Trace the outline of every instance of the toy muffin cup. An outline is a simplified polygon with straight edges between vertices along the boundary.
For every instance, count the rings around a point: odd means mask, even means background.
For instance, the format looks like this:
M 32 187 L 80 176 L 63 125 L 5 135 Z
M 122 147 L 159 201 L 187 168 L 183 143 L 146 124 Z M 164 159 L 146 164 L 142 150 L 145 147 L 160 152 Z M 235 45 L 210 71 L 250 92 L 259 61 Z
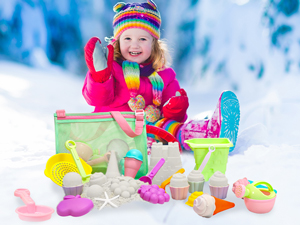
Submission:
M 191 181 L 188 182 L 190 186 L 189 187 L 189 193 L 200 192 L 204 191 L 203 190 L 203 187 L 205 182 L 204 181 L 200 182 L 189 182 Z
M 83 183 L 82 185 L 74 186 L 75 187 L 70 187 L 62 186 L 65 194 L 67 197 L 67 195 L 71 195 L 75 196 L 77 195 L 81 195 L 83 191 Z
M 228 180 L 224 174 L 219 171 L 216 171 L 210 179 L 209 184 L 210 191 L 211 195 L 221 199 L 225 199 L 227 196 L 228 189 L 229 187 Z
M 203 191 L 203 187 L 205 182 L 203 174 L 198 170 L 192 170 L 189 174 L 187 178 L 188 178 L 188 184 L 190 185 L 189 190 L 190 193 L 197 192 L 201 192 Z
M 209 185 L 211 195 L 221 199 L 225 199 L 227 197 L 227 193 L 228 191 L 229 185 L 224 187 L 217 187 Z
M 189 186 L 183 187 L 174 187 L 170 186 L 171 195 L 173 199 L 178 200 L 183 200 L 187 198 L 188 190 L 189 190 Z

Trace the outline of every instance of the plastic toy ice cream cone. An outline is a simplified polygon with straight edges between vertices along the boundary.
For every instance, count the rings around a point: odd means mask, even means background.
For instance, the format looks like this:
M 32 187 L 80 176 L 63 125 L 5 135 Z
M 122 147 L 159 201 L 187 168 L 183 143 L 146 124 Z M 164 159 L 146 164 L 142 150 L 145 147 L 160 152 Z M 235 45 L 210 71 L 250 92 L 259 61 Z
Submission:
M 115 177 L 120 176 L 120 174 L 118 166 L 118 162 L 116 156 L 115 151 L 111 151 L 111 154 L 107 169 L 106 173 L 106 177 L 108 178 L 112 178 Z
M 143 157 L 141 152 L 139 150 L 135 149 L 131 149 L 131 150 L 127 152 L 126 156 L 123 158 L 125 158 L 124 167 L 125 168 L 124 175 L 127 176 L 134 178 L 139 170 L 143 161 Z
M 221 199 L 217 198 L 213 196 L 212 196 L 215 200 L 216 209 L 215 210 L 213 214 L 214 215 L 218 213 L 234 207 L 235 205 L 234 203 Z
M 223 200 L 210 195 L 205 193 L 195 199 L 193 207 L 194 211 L 199 215 L 203 217 L 209 218 L 214 215 L 218 213 L 234 207 L 235 205 L 234 203 Z
M 136 175 L 138 171 L 139 170 L 142 163 L 143 162 L 133 158 L 129 158 L 127 157 L 126 156 L 124 165 L 125 169 L 125 176 L 129 176 L 130 177 L 135 178 Z

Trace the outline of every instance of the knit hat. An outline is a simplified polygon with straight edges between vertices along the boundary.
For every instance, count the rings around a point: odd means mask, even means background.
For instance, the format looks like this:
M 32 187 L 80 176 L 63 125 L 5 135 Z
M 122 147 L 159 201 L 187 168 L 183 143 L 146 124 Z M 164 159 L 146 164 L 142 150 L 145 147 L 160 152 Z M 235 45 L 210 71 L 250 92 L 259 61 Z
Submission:
M 154 38 L 159 39 L 160 35 L 160 31 L 161 19 L 160 14 L 155 3 L 151 0 L 147 0 L 147 3 L 128 3 L 120 2 L 115 5 L 113 9 L 116 14 L 113 21 L 114 37 L 115 41 L 125 30 L 132 28 L 137 28 L 142 29 L 150 33 Z

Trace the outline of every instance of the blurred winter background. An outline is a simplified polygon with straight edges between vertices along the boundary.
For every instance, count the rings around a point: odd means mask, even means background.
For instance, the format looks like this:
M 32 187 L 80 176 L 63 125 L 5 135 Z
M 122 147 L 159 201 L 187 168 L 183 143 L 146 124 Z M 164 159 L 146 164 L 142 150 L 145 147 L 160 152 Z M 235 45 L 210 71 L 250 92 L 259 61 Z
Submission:
M 222 91 L 226 89 L 234 91 L 240 100 L 241 112 L 240 128 L 237 145 L 233 156 L 229 158 L 227 173 L 230 183 L 246 176 L 250 179 L 269 181 L 281 194 L 276 203 L 277 212 L 264 217 L 252 217 L 243 224 L 287 222 L 287 217 L 292 221 L 288 224 L 298 224 L 291 218 L 300 210 L 298 202 L 288 193 L 298 193 L 299 180 L 287 189 L 289 178 L 298 176 L 300 155 L 300 146 L 298 142 L 300 134 L 300 87 L 300 23 L 299 0 L 155 0 L 162 15 L 161 37 L 167 39 L 173 61 L 172 65 L 182 86 L 186 89 L 190 100 L 190 106 L 188 113 L 190 118 L 204 111 L 213 110 Z M 53 114 L 57 109 L 64 109 L 68 112 L 92 112 L 93 108 L 88 106 L 81 95 L 81 89 L 87 68 L 85 64 L 83 48 L 90 37 L 97 36 L 102 40 L 112 35 L 113 6 L 118 0 L 0 0 L 0 131 L 1 157 L 0 170 L 1 178 L 6 178 L 6 185 L 1 185 L 1 192 L 7 205 L 1 204 L 1 216 L 8 225 L 13 217 L 14 225 L 18 221 L 13 209 L 23 204 L 12 195 L 16 188 L 25 187 L 30 189 L 37 203 L 54 207 L 60 201 L 62 193 L 56 195 L 52 193 L 53 198 L 44 198 L 45 193 L 62 191 L 41 173 L 48 158 L 55 153 Z M 148 205 L 140 210 L 139 205 L 129 204 L 129 208 L 117 211 L 123 216 L 130 219 L 130 210 L 137 210 L 144 221 L 161 224 L 165 223 L 180 224 L 202 219 L 192 212 L 182 211 L 184 207 L 174 202 L 160 211 L 156 206 Z M 232 194 L 228 199 L 244 209 L 235 214 L 225 213 L 216 218 L 235 224 L 249 214 Z M 189 155 L 183 155 L 186 168 L 192 168 L 193 160 Z M 112 224 L 120 221 L 107 215 L 101 214 L 106 223 L 112 219 Z M 180 212 L 185 212 L 191 220 L 179 219 Z M 35 187 L 33 180 L 45 184 L 42 192 L 38 183 Z M 86 222 L 85 217 L 76 221 Z

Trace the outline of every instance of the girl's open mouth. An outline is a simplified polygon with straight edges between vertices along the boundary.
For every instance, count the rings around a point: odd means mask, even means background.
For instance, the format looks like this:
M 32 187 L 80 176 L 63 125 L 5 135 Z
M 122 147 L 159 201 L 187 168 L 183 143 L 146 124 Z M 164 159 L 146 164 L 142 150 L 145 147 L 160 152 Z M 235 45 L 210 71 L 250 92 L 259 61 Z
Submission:
M 130 52 L 128 53 L 132 56 L 137 56 L 141 54 L 143 52 Z

